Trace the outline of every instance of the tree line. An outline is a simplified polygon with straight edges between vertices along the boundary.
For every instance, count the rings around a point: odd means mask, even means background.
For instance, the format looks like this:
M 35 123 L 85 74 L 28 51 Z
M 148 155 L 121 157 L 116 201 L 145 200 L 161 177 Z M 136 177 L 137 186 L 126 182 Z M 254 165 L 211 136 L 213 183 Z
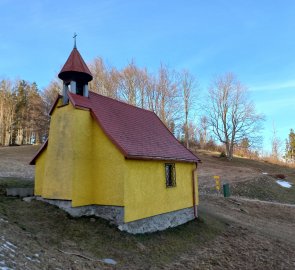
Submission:
M 89 65 L 93 78 L 89 87 L 91 91 L 155 112 L 162 121 L 177 138 L 188 148 L 195 147 L 205 149 L 224 151 L 227 158 L 232 159 L 234 152 L 242 155 L 253 156 L 258 155 L 256 150 L 261 145 L 262 139 L 260 135 L 264 120 L 264 116 L 257 113 L 253 102 L 249 99 L 247 89 L 237 78 L 233 73 L 227 73 L 216 77 L 212 80 L 203 105 L 197 102 L 201 99 L 197 95 L 200 89 L 197 79 L 187 70 L 177 71 L 161 64 L 156 72 L 152 73 L 146 68 L 140 68 L 133 60 L 121 69 L 107 65 L 102 58 L 96 58 Z M 49 123 L 50 119 L 48 113 L 55 98 L 61 91 L 62 83 L 55 79 L 44 89 L 40 91 L 35 83 L 31 83 L 23 80 L 14 81 L 8 80 L 2 80 L 0 86 L 0 145 L 6 145 L 40 143 L 48 137 Z M 292 159 L 294 154 L 292 149 L 287 151 Z
M 286 144 L 285 155 L 284 157 L 287 162 L 291 163 L 295 163 L 295 134 L 294 129 L 290 129 L 290 131 L 287 139 L 286 140 Z
M 23 80 L 12 81 L 8 79 L 3 79 L 0 83 L 0 146 L 14 145 L 31 144 L 35 143 L 36 144 L 43 142 L 48 135 L 49 123 L 50 119 L 48 113 L 53 100 L 56 95 L 59 91 L 59 89 L 54 90 L 52 86 L 48 90 L 40 91 L 35 82 L 31 83 Z

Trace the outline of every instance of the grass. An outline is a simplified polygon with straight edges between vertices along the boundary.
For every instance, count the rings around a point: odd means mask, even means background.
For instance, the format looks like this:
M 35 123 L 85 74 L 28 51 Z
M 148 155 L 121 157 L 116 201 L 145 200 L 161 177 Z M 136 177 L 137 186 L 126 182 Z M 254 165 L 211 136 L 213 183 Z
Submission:
M 283 187 L 276 183 L 276 179 L 272 177 L 266 176 L 262 176 L 254 180 L 232 183 L 230 185 L 230 194 L 234 196 L 238 196 L 266 201 L 276 202 L 290 204 L 295 204 L 295 185 L 294 181 L 290 181 L 292 184 L 291 188 L 287 188 Z M 214 187 L 209 188 L 204 188 L 202 191 L 208 194 L 218 194 Z M 222 186 L 220 193 L 223 194 Z
M 30 179 L 26 179 L 10 177 L 6 177 L 4 178 L 0 178 L 0 186 L 5 187 L 5 188 L 8 187 L 33 187 L 34 185 L 34 181 Z
M 233 195 L 246 197 L 256 199 L 268 201 L 274 201 L 282 203 L 286 203 L 295 204 L 295 187 L 294 180 L 291 188 L 284 188 L 277 184 L 275 179 L 271 177 L 261 177 L 253 181 L 247 181 L 240 183 L 233 184 L 231 187 L 231 194 Z
M 138 235 L 132 235 L 122 232 L 102 219 L 96 218 L 94 222 L 90 217 L 78 218 L 72 218 L 63 211 L 54 206 L 38 201 L 33 201 L 28 203 L 16 198 L 9 198 L 4 196 L 0 196 L 0 215 L 23 230 L 26 235 L 30 235 L 42 246 L 46 245 L 54 249 L 61 249 L 65 251 L 74 251 L 86 255 L 98 258 L 112 258 L 126 266 L 143 265 L 147 268 L 154 266 L 161 266 L 167 263 L 177 260 L 181 254 L 200 246 L 214 238 L 225 230 L 226 226 L 223 222 L 203 214 L 201 218 L 187 223 L 181 226 L 164 231 L 150 234 Z

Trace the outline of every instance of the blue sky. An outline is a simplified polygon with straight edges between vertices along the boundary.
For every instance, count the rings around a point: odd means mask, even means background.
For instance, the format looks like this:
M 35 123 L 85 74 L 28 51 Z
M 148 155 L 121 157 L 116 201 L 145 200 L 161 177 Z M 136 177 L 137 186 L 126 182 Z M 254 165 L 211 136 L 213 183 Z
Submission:
M 97 56 L 101 56 L 109 63 L 119 68 L 125 66 L 132 58 L 139 66 L 146 67 L 151 71 L 156 71 L 161 62 L 179 70 L 186 68 L 198 78 L 202 94 L 204 94 L 213 76 L 227 72 L 233 72 L 249 89 L 258 111 L 266 115 L 264 135 L 264 147 L 269 150 L 269 145 L 273 121 L 282 140 L 286 138 L 291 127 L 295 128 L 294 120 L 295 116 L 295 5 L 295 1 L 221 1 L 217 0 L 213 1 L 146 1 L 111 1 L 16 1 L 0 0 L 0 78 L 19 78 L 36 82 L 42 90 L 57 74 L 68 56 L 73 46 L 73 33 L 78 32 L 77 47 L 87 63 Z

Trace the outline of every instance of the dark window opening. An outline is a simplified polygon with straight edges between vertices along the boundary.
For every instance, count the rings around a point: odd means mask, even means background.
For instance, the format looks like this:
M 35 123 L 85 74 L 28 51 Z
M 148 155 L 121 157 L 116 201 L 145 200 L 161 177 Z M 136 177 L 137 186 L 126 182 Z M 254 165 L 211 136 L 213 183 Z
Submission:
M 78 83 L 77 81 L 76 88 L 76 94 L 79 95 L 83 96 L 83 83 Z
M 176 179 L 175 164 L 173 163 L 169 164 L 165 164 L 165 168 L 166 182 L 166 187 L 175 187 L 176 185 Z

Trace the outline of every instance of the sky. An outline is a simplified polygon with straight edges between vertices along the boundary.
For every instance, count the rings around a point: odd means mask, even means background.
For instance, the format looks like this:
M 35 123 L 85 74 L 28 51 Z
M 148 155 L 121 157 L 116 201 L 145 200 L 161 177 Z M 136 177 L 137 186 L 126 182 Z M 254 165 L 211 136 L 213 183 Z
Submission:
M 57 75 L 73 47 L 73 33 L 77 33 L 77 46 L 85 61 L 90 62 L 96 57 L 100 56 L 109 64 L 121 69 L 133 59 L 138 66 L 145 67 L 151 72 L 156 72 L 161 62 L 167 64 L 170 68 L 178 70 L 187 69 L 197 78 L 200 86 L 198 97 L 203 98 L 214 76 L 233 72 L 248 89 L 259 113 L 263 113 L 266 118 L 264 125 L 264 149 L 270 151 L 270 141 L 274 125 L 281 140 L 287 139 L 290 128 L 295 128 L 295 15 L 295 1 L 207 0 L 182 1 L 114 0 L 54 1 L 42 0 L 16 1 L 0 0 L 0 79 L 23 79 L 31 82 L 35 81 L 41 90 L 47 86 Z

